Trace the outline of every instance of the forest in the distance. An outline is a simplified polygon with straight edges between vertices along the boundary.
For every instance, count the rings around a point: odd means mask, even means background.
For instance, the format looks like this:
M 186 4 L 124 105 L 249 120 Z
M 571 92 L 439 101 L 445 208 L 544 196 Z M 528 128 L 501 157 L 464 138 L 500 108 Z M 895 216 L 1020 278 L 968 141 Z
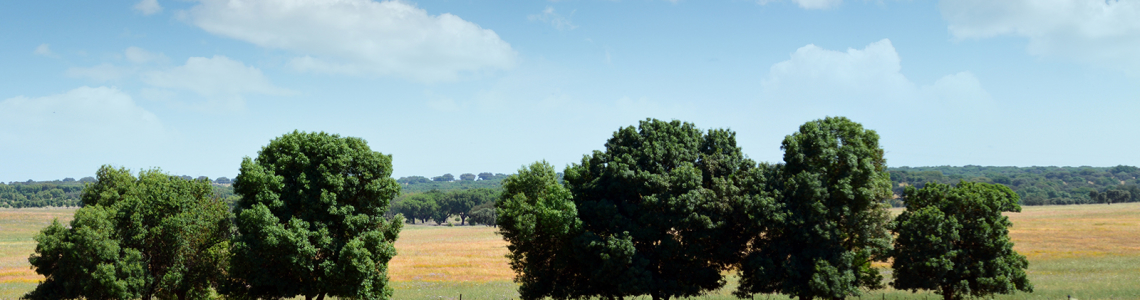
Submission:
M 1140 168 L 1122 165 L 1113 167 L 1003 167 L 967 165 L 963 166 L 903 167 L 888 168 L 895 196 L 899 196 L 907 186 L 922 187 L 928 182 L 951 184 L 961 181 L 994 183 L 1008 186 L 1020 196 L 1022 205 L 1056 205 L 1087 204 L 1107 202 L 1140 202 Z M 81 192 L 86 183 L 95 181 L 93 177 L 85 177 L 78 180 L 72 178 L 50 181 L 35 181 L 0 183 L 0 208 L 61 207 L 79 207 Z M 402 186 L 402 196 L 392 204 L 400 203 L 406 196 L 434 191 L 446 193 L 453 191 L 479 189 L 498 190 L 506 174 L 484 172 L 479 174 L 465 173 L 457 177 L 451 174 L 431 177 L 417 176 L 402 177 L 396 180 Z M 216 194 L 222 197 L 232 197 L 233 193 L 229 178 L 221 177 L 212 180 L 203 176 L 198 180 L 210 180 L 214 185 Z M 902 206 L 902 200 L 897 198 L 888 200 L 894 207 Z

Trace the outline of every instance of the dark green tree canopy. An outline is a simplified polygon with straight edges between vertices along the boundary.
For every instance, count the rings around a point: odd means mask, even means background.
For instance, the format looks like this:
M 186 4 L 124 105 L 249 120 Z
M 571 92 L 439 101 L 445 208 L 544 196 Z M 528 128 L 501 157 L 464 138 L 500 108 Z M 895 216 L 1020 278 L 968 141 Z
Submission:
M 231 277 L 235 278 L 234 292 L 253 297 L 292 297 L 298 295 L 321 299 L 326 295 L 367 299 L 388 299 L 393 291 L 387 283 L 387 263 L 396 253 L 393 244 L 403 223 L 400 218 L 388 221 L 383 218 L 391 199 L 398 195 L 400 187 L 391 177 L 391 157 L 371 150 L 363 139 L 322 133 L 309 133 L 296 131 L 273 140 L 260 151 L 256 159 L 244 158 L 234 185 L 235 193 L 242 196 L 236 209 L 238 234 L 234 239 Z
M 830 117 L 803 124 L 797 132 L 783 140 L 784 162 L 772 187 L 778 191 L 781 224 L 772 227 L 766 234 L 763 245 L 748 255 L 741 268 L 741 282 L 736 295 L 779 292 L 805 299 L 819 298 L 838 298 L 860 294 L 860 288 L 878 288 L 882 277 L 871 266 L 872 261 L 885 260 L 890 244 L 890 235 L 886 228 L 889 218 L 884 201 L 891 196 L 890 181 L 876 132 L 865 129 L 859 124 L 842 117 Z
M 909 186 L 905 192 L 906 210 L 892 222 L 892 229 L 898 235 L 893 252 L 894 288 L 916 291 L 920 289 L 933 290 L 947 299 L 961 299 L 966 296 L 982 297 L 997 293 L 1011 293 L 1017 290 L 1031 292 L 1033 288 L 1026 276 L 1025 269 L 1029 266 L 1026 258 L 1012 250 L 1013 245 L 1008 235 L 1008 227 L 1013 226 L 1001 212 L 1020 212 L 1019 196 L 1004 185 L 960 181 L 957 186 L 928 182 L 921 190 Z
M 157 298 L 199 299 L 208 298 L 221 280 L 226 261 L 231 216 L 226 205 L 215 196 L 209 182 L 204 180 L 189 181 L 154 170 L 142 171 L 137 179 L 127 170 L 104 166 L 98 171 L 97 180 L 83 191 L 82 199 L 84 206 L 77 211 L 68 228 L 55 221 L 36 236 L 37 246 L 29 261 L 37 273 L 44 275 L 47 279 L 25 297 L 29 299 L 146 299 Z
M 519 170 L 518 174 L 510 176 L 504 180 L 504 190 L 499 201 L 495 202 L 499 232 L 508 243 L 510 266 L 517 273 L 515 281 L 520 284 L 519 291 L 522 299 L 541 299 L 545 297 L 563 299 L 580 296 L 585 266 L 574 260 L 571 240 L 581 232 L 581 221 L 577 219 L 577 210 L 571 199 L 570 191 L 558 183 L 553 167 L 544 161 Z
M 454 177 L 452 174 L 448 173 L 443 175 L 431 178 L 434 181 L 449 182 L 454 181 Z
M 596 151 L 565 170 L 565 183 L 573 195 L 584 231 L 575 241 L 575 248 L 582 265 L 593 268 L 585 272 L 589 278 L 577 290 L 587 295 L 614 297 L 649 294 L 655 299 L 698 295 L 703 292 L 719 288 L 725 284 L 720 273 L 739 255 L 722 235 L 729 224 L 726 216 L 732 212 L 733 199 L 716 191 L 756 165 L 741 154 L 732 131 L 717 129 L 704 131 L 689 123 L 648 119 L 633 127 L 620 128 L 605 144 L 605 151 Z

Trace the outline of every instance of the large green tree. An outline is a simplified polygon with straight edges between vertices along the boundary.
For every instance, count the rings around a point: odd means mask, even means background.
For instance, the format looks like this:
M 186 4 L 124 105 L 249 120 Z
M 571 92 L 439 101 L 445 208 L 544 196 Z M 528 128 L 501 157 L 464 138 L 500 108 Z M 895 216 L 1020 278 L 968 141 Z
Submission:
M 127 170 L 104 166 L 97 172 L 97 180 L 83 191 L 83 204 L 67 228 L 56 220 L 35 237 L 38 245 L 29 260 L 34 270 L 47 278 L 24 297 L 30 299 L 149 299 L 154 298 L 201 299 L 211 297 L 222 276 L 229 245 L 230 215 L 228 207 L 215 196 L 207 180 L 187 180 L 164 174 L 157 169 L 144 171 L 136 178 Z
M 518 174 L 507 177 L 503 182 L 504 190 L 499 201 L 495 202 L 499 232 L 508 243 L 510 266 L 516 273 L 515 281 L 520 284 L 519 290 L 521 299 L 541 299 L 545 297 L 564 299 L 579 296 L 584 266 L 573 259 L 572 239 L 581 232 L 581 221 L 577 219 L 577 209 L 571 199 L 570 191 L 558 183 L 554 168 L 546 162 L 539 162 L 519 170 Z
M 998 293 L 1011 293 L 1017 290 L 1032 292 L 1032 287 L 1025 273 L 1028 263 L 1025 257 L 1015 252 L 1007 230 L 1012 225 L 1001 212 L 1020 212 L 1019 196 L 1004 185 L 960 181 L 956 186 L 928 182 L 921 190 L 909 186 L 905 191 L 905 201 L 907 209 L 892 222 L 892 229 L 898 236 L 894 244 L 892 265 L 894 272 L 892 286 L 897 289 L 916 290 L 933 290 L 948 300 L 972 296 L 980 297 Z
M 393 291 L 387 282 L 387 263 L 397 253 L 393 245 L 402 226 L 401 217 L 388 221 L 383 218 L 391 199 L 398 195 L 400 187 L 391 176 L 391 157 L 371 150 L 363 139 L 322 133 L 294 132 L 273 140 L 260 150 L 256 159 L 244 158 L 234 185 L 235 193 L 243 196 L 236 209 L 238 235 L 234 238 L 230 274 L 234 279 L 232 293 L 253 297 L 277 298 L 303 295 L 307 298 L 323 299 L 326 295 L 364 299 L 388 299 Z
M 887 258 L 891 237 L 887 229 L 889 215 L 883 200 L 891 197 L 890 178 L 885 169 L 885 160 L 875 132 L 843 117 L 830 117 L 805 123 L 794 133 L 783 140 L 784 162 L 771 184 L 779 203 L 780 223 L 767 228 L 761 245 L 755 247 L 741 266 L 741 279 L 737 295 L 778 292 L 804 299 L 821 298 L 841 298 L 860 294 L 860 288 L 880 288 L 882 277 L 870 262 Z M 761 217 L 771 213 L 760 210 Z
M 579 264 L 590 267 L 586 272 L 587 280 L 577 289 L 581 294 L 608 297 L 619 297 L 649 294 L 655 299 L 693 296 L 722 287 L 724 283 L 721 273 L 737 260 L 741 243 L 732 240 L 739 232 L 729 229 L 734 223 L 729 216 L 734 212 L 733 182 L 739 177 L 747 177 L 747 171 L 756 164 L 743 156 L 732 131 L 722 129 L 702 130 L 690 123 L 649 119 L 634 127 L 621 128 L 605 143 L 605 149 L 584 157 L 580 163 L 567 167 L 564 179 L 573 196 L 584 231 L 574 242 Z

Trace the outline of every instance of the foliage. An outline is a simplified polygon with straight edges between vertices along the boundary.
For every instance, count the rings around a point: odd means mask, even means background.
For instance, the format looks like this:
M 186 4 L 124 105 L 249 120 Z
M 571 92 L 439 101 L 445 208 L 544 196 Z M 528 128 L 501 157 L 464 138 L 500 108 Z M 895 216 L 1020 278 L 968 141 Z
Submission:
M 80 197 L 85 185 L 85 182 L 67 181 L 60 181 L 55 181 L 22 183 L 18 182 L 13 182 L 9 184 L 0 183 L 0 207 L 18 208 L 33 207 L 76 207 L 81 204 Z
M 458 215 L 461 219 L 461 225 L 465 224 L 467 218 L 469 217 L 472 210 L 476 206 L 495 201 L 495 198 L 499 197 L 499 192 L 495 190 L 483 188 L 478 189 L 460 190 L 452 191 L 444 195 L 442 203 L 447 215 Z
M 471 173 L 463 173 L 465 174 L 461 174 L 459 178 L 463 181 L 473 181 L 476 179 L 476 175 Z
M 520 283 L 519 290 L 521 299 L 540 299 L 547 297 L 562 299 L 578 295 L 585 266 L 573 260 L 572 239 L 581 232 L 581 221 L 577 219 L 577 211 L 571 199 L 570 191 L 558 183 L 553 167 L 544 161 L 519 170 L 518 175 L 513 175 L 504 180 L 504 190 L 495 206 L 498 217 L 499 232 L 508 243 L 510 266 L 516 273 L 515 282 Z
M 444 182 L 449 182 L 454 181 L 454 177 L 452 174 L 448 173 L 443 175 L 435 177 L 432 178 L 433 181 Z
M 497 226 L 497 214 L 495 207 L 496 202 L 492 201 L 478 205 L 472 208 L 469 214 L 468 224 L 475 225 L 482 224 L 484 225 Z
M 208 182 L 204 180 L 189 181 L 162 173 L 158 170 L 142 171 L 137 179 L 126 170 L 103 166 L 98 172 L 98 180 L 83 191 L 83 207 L 77 211 L 69 227 L 64 227 L 56 220 L 35 237 L 38 246 L 29 261 L 37 273 L 44 275 L 47 279 L 24 297 L 30 299 L 109 299 L 158 298 L 199 299 L 211 297 L 223 273 L 230 229 L 230 214 L 227 207 L 214 196 Z
M 1026 277 L 1027 259 L 1013 250 L 1007 228 L 1013 225 L 1001 212 L 1021 212 L 1018 195 L 1003 185 L 960 181 L 956 187 L 937 183 L 930 183 L 920 190 L 909 186 L 905 192 L 906 210 L 893 221 L 892 228 L 898 236 L 892 253 L 894 274 L 893 288 L 914 290 L 934 290 L 948 300 L 968 296 L 982 297 L 997 293 L 1011 293 L 1015 290 L 1032 292 L 1033 288 Z
M 723 286 L 722 272 L 740 256 L 728 236 L 734 198 L 718 191 L 734 189 L 731 181 L 756 164 L 744 157 L 735 140 L 735 133 L 721 129 L 703 131 L 688 123 L 647 119 L 635 127 L 620 128 L 605 144 L 605 152 L 597 151 L 565 169 L 565 184 L 572 194 L 585 232 L 575 239 L 574 246 L 581 266 L 587 266 L 585 284 L 576 289 L 577 293 L 607 297 L 618 297 L 649 294 L 655 299 L 694 296 Z M 500 227 L 506 219 L 500 212 Z
M 421 176 L 400 177 L 397 181 L 402 187 L 402 192 L 406 194 L 423 193 L 435 190 L 443 192 L 449 192 L 455 190 L 478 189 L 482 188 L 485 189 L 500 190 L 502 181 L 507 176 L 503 174 L 499 174 L 472 181 L 465 180 L 453 181 L 434 181 Z M 491 174 L 486 172 L 480 174 Z
M 498 196 L 499 191 L 485 188 L 454 190 L 445 193 L 438 190 L 433 190 L 423 193 L 415 193 L 402 196 L 393 201 L 393 209 L 390 215 L 401 213 L 414 225 L 417 219 L 426 222 L 430 220 L 435 221 L 437 225 L 444 223 L 452 216 L 460 217 L 461 225 L 466 224 L 468 218 L 477 206 L 493 202 Z M 494 223 L 481 223 L 491 225 Z M 486 218 L 481 219 L 486 222 Z
M 1098 203 L 1096 199 L 1090 197 L 1090 192 L 1095 191 L 1102 194 L 1111 190 L 1128 191 L 1130 196 L 1122 199 L 1118 202 L 1140 202 L 1140 169 L 1132 166 L 1098 167 L 989 167 L 968 165 L 960 167 L 943 166 L 939 167 L 901 167 L 889 169 L 895 195 L 901 196 L 907 186 L 914 186 L 921 189 L 926 182 L 935 182 L 943 184 L 952 184 L 962 180 L 973 182 L 993 183 L 1006 185 L 1019 195 L 1022 205 L 1057 205 Z M 901 206 L 901 201 L 895 201 L 896 206 Z
M 860 294 L 860 288 L 880 288 L 882 277 L 870 262 L 885 260 L 891 237 L 886 229 L 889 215 L 882 201 L 890 196 L 890 182 L 876 132 L 866 130 L 859 124 L 842 117 L 829 117 L 803 124 L 797 132 L 786 137 L 782 144 L 785 162 L 777 180 L 783 222 L 765 233 L 765 244 L 759 246 L 742 265 L 741 282 L 737 295 L 778 292 L 808 300 L 816 297 L 837 298 Z
M 399 193 L 400 186 L 391 177 L 391 157 L 371 150 L 363 139 L 320 133 L 294 132 L 273 140 L 259 151 L 257 159 L 244 158 L 234 186 L 236 193 L 242 196 L 236 210 L 238 235 L 234 238 L 230 274 L 234 281 L 229 292 L 242 296 L 264 298 L 292 297 L 298 295 L 322 299 L 325 295 L 366 299 L 388 299 L 393 291 L 387 282 L 387 264 L 396 253 L 393 244 L 402 226 L 400 217 L 387 222 L 383 217 L 391 199 Z

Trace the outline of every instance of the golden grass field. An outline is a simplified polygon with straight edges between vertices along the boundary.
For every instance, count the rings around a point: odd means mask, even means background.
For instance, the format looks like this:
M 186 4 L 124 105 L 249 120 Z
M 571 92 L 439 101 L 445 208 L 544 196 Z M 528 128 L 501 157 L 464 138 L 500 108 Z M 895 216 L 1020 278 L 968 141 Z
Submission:
M 1140 203 L 1101 205 L 1024 207 L 1022 213 L 1007 213 L 1014 225 L 1010 232 L 1017 251 L 1030 259 L 1029 275 L 1036 292 L 999 296 L 995 299 L 1065 299 L 1067 295 L 1077 299 L 1140 299 Z M 396 244 L 399 254 L 391 262 L 389 268 L 396 299 L 457 299 L 461 293 L 465 299 L 507 299 L 518 298 L 506 258 L 506 244 L 490 226 L 449 226 L 406 225 Z M 27 259 L 35 247 L 32 238 L 39 229 L 50 223 L 52 218 L 69 219 L 74 209 L 19 209 L 15 210 L 0 210 L 0 299 L 14 299 L 33 288 L 40 277 L 29 269 Z M 872 291 L 862 297 L 869 299 L 938 299 L 936 294 L 888 290 Z M 731 275 L 727 287 L 701 299 L 728 299 L 735 282 Z M 761 295 L 756 299 L 787 299 L 778 295 Z

